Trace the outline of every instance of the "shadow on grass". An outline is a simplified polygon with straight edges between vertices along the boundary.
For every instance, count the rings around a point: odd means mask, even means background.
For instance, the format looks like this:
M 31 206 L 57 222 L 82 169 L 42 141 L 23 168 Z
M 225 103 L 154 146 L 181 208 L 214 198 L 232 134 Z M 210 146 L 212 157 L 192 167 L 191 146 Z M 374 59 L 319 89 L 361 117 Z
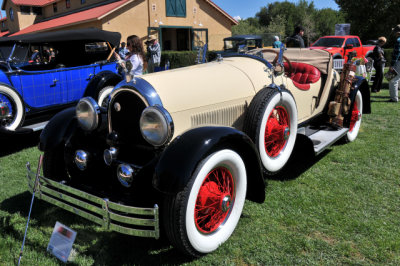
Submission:
M 39 132 L 35 132 L 27 134 L 15 135 L 1 135 L 0 137 L 1 145 L 0 154 L 0 158 L 1 158 L 20 151 L 24 149 L 36 146 L 39 142 L 40 130 Z
M 297 135 L 296 142 L 291 156 L 288 162 L 284 168 L 277 174 L 272 176 L 266 177 L 269 179 L 282 181 L 295 179 L 314 165 L 326 155 L 331 150 L 327 149 L 317 156 L 315 156 L 313 145 L 309 138 L 305 136 L 301 135 Z
M 74 244 L 74 248 L 80 257 L 86 257 L 94 260 L 94 265 L 120 265 L 143 264 L 175 264 L 190 263 L 192 259 L 183 255 L 180 251 L 172 247 L 163 234 L 159 240 L 148 238 L 135 237 L 107 231 L 97 230 L 100 226 L 76 215 L 48 203 L 35 198 L 32 210 L 30 228 L 28 231 L 40 231 L 41 238 L 49 239 L 52 229 L 57 221 L 76 230 L 78 233 Z M 10 214 L 19 214 L 23 217 L 27 218 L 32 195 L 28 192 L 25 192 L 7 199 L 0 203 L 0 210 L 4 211 Z M 4 237 L 11 236 L 16 239 L 21 239 L 22 244 L 23 235 L 16 228 L 11 215 L 6 215 L 0 222 L 1 228 L 0 235 Z M 30 240 L 28 232 L 28 237 L 27 241 L 28 245 L 35 248 L 36 252 L 41 253 L 45 256 L 49 256 L 42 242 L 39 241 L 37 236 Z M 70 265 L 79 265 L 71 260 Z

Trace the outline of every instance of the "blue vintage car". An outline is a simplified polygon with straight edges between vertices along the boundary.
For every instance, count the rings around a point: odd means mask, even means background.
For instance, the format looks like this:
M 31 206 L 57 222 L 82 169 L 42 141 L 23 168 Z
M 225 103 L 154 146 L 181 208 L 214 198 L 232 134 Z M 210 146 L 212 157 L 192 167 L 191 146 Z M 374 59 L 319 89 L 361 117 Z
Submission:
M 109 32 L 93 28 L 21 35 L 12 37 L 0 38 L 0 133 L 29 132 L 42 129 L 51 116 L 60 110 L 75 104 L 84 96 L 90 96 L 101 101 L 105 98 L 106 93 L 122 79 L 118 72 L 117 65 L 113 56 L 113 52 L 120 42 L 121 34 L 114 32 Z

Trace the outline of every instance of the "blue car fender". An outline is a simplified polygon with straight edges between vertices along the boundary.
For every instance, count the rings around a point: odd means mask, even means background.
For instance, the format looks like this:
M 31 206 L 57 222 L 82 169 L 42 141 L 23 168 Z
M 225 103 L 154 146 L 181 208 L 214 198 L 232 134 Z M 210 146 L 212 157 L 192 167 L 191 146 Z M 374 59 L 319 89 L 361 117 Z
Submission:
M 224 149 L 230 149 L 239 154 L 245 164 L 247 175 L 247 199 L 261 203 L 265 201 L 265 185 L 260 160 L 253 143 L 249 137 L 244 133 L 233 128 L 227 127 L 200 127 L 188 131 L 176 138 L 171 143 L 162 153 L 156 166 L 153 178 L 153 186 L 161 192 L 169 194 L 174 194 L 183 190 L 191 178 L 200 162 L 209 155 L 217 151 Z
M 110 71 L 102 71 L 94 76 L 91 80 L 86 88 L 84 95 L 84 97 L 90 96 L 95 99 L 97 100 L 99 91 L 107 86 L 114 86 L 120 82 L 121 80 L 122 82 L 122 76 Z

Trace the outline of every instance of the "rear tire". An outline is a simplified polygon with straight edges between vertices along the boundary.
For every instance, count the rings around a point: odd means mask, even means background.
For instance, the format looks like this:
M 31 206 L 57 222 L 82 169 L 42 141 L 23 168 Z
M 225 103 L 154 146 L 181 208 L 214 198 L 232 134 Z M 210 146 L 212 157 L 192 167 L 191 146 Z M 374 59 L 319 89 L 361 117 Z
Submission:
M 354 141 L 357 137 L 360 129 L 362 117 L 363 108 L 363 104 L 362 95 L 360 91 L 357 91 L 354 104 L 351 115 L 350 122 L 349 130 L 346 134 L 344 138 L 345 142 L 350 142 Z
M 100 90 L 100 91 L 98 95 L 98 105 L 102 107 L 106 107 L 108 104 L 108 98 L 114 87 L 115 86 L 107 86 Z
M 235 152 L 228 149 L 215 152 L 200 162 L 193 175 L 184 190 L 175 195 L 166 197 L 163 216 L 165 229 L 167 236 L 172 244 L 181 251 L 190 256 L 197 257 L 211 252 L 215 250 L 228 239 L 235 229 L 241 215 L 246 196 L 247 180 L 246 171 L 244 163 L 240 156 Z
M 281 170 L 287 162 L 293 150 L 296 138 L 297 130 L 297 109 L 295 101 L 291 93 L 286 89 L 281 89 L 265 88 L 258 92 L 252 101 L 246 114 L 243 131 L 247 133 L 254 142 L 258 150 L 265 173 L 269 175 L 275 174 Z

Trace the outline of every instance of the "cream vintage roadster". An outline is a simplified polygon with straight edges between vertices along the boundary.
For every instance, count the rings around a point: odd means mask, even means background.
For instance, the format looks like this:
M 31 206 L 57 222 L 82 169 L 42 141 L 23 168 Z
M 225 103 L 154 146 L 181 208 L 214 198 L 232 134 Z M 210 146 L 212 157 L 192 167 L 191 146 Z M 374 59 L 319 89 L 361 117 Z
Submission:
M 60 112 L 50 121 L 41 134 L 39 147 L 45 156 L 40 158 L 38 168 L 43 167 L 43 176 L 35 175 L 28 164 L 29 183 L 39 198 L 93 221 L 111 230 L 134 236 L 158 238 L 162 230 L 173 245 L 189 256 L 199 256 L 213 251 L 229 238 L 238 223 L 246 199 L 260 203 L 265 201 L 265 174 L 278 174 L 288 161 L 299 134 L 307 136 L 317 154 L 339 139 L 353 141 L 359 132 L 362 112 L 369 108 L 368 83 L 361 77 L 353 77 L 351 92 L 348 96 L 350 109 L 344 116 L 342 127 L 333 126 L 329 123 L 328 108 L 339 85 L 340 76 L 332 67 L 332 57 L 327 51 L 292 48 L 286 51 L 272 50 L 253 50 L 248 54 L 237 54 L 208 63 L 136 77 L 129 76 L 113 89 L 104 107 L 89 97 L 81 99 L 77 106 Z

